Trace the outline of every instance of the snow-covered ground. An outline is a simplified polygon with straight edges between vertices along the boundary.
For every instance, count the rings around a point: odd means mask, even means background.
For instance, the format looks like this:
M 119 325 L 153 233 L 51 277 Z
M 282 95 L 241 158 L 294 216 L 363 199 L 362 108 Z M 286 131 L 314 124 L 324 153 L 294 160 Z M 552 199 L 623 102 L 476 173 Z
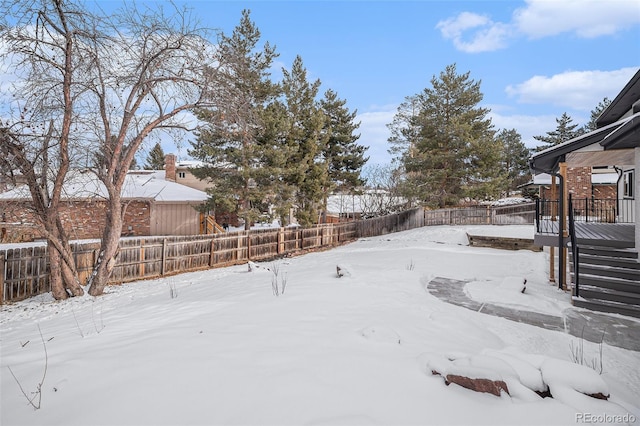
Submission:
M 640 422 L 640 353 L 602 344 L 602 374 L 572 362 L 572 352 L 582 344 L 586 361 L 598 359 L 600 346 L 565 334 L 482 314 L 442 302 L 425 290 L 425 283 L 437 276 L 469 281 L 465 291 L 472 298 L 557 315 L 570 305 L 569 297 L 547 282 L 547 254 L 468 247 L 465 233 L 479 228 L 494 235 L 521 236 L 531 232 L 531 226 L 497 227 L 430 227 L 361 240 L 333 250 L 256 265 L 248 273 L 246 264 L 107 288 L 107 294 L 99 298 L 85 297 L 54 303 L 48 294 L 2 308 L 0 322 L 1 425 L 378 425 L 439 424 L 533 425 Z M 441 376 L 432 375 L 431 370 L 504 380 L 512 395 L 495 396 L 471 391 L 454 384 L 446 386 Z M 39 411 L 29 406 L 11 372 L 30 397 L 44 376 Z M 285 293 L 276 298 L 271 288 L 277 268 L 279 291 L 286 282 Z M 555 398 L 539 398 L 534 391 L 548 384 Z M 585 396 L 575 391 L 611 394 L 608 402 Z M 519 293 L 518 284 L 527 278 L 527 292 Z

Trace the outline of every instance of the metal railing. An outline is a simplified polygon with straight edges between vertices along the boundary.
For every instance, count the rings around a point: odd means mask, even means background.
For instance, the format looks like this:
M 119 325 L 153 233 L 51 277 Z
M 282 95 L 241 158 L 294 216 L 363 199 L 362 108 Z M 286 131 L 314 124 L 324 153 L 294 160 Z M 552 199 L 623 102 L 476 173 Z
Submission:
M 579 247 L 577 241 L 575 226 L 575 218 L 576 216 L 574 208 L 573 201 L 571 194 L 569 194 L 568 214 L 569 222 L 569 233 L 571 248 L 573 265 L 574 277 L 573 275 L 574 293 L 575 297 L 579 297 Z
M 575 222 L 592 223 L 635 223 L 634 208 L 635 199 L 618 199 L 572 198 L 571 195 L 573 211 L 569 215 Z M 558 200 L 552 200 L 538 199 L 536 202 L 536 232 L 539 234 L 556 234 L 558 231 L 558 222 L 560 218 L 560 204 Z

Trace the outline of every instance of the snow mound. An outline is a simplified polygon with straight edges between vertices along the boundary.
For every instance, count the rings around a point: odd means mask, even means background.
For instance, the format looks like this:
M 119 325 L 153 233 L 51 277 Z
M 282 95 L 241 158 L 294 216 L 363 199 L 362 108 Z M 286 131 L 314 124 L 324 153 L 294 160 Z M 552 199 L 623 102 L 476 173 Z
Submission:
M 500 350 L 487 349 L 476 355 L 470 355 L 458 353 L 452 354 L 430 353 L 422 354 L 419 360 L 425 367 L 425 374 L 436 374 L 444 377 L 459 376 L 475 380 L 501 381 L 507 384 L 509 396 L 516 401 L 533 402 L 544 396 L 549 396 L 582 412 L 587 412 L 595 406 L 599 406 L 603 412 L 612 415 L 625 415 L 623 407 L 605 400 L 610 396 L 607 384 L 597 372 L 585 366 L 554 358 L 521 353 L 511 348 Z
M 542 377 L 549 386 L 553 394 L 553 387 L 565 386 L 583 394 L 602 394 L 608 397 L 609 393 L 608 386 L 597 372 L 590 368 L 583 365 L 561 360 L 549 358 L 545 360 L 541 366 Z
M 353 268 L 349 265 L 347 264 L 341 263 L 336 266 L 336 274 L 338 278 L 351 277 L 352 277 L 352 272 Z
M 249 261 L 247 264 L 248 268 L 248 272 L 266 273 L 270 273 L 272 272 L 270 268 L 264 265 L 256 264 L 255 262 Z

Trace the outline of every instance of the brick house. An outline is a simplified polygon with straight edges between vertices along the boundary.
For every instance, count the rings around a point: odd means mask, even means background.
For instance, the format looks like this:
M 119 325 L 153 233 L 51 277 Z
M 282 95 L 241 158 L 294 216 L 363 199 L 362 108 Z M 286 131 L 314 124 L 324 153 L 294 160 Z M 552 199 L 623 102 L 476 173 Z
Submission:
M 183 235 L 198 234 L 202 228 L 200 214 L 195 208 L 205 202 L 208 194 L 165 179 L 165 171 L 129 171 L 122 192 L 124 202 L 128 204 L 125 214 L 122 236 Z M 105 198 L 106 191 L 94 174 L 88 170 L 74 170 L 68 175 L 68 180 L 63 189 L 64 194 L 60 216 L 70 239 L 87 239 L 100 238 L 105 221 L 105 211 L 107 204 Z M 20 186 L 0 194 L 0 242 L 28 241 L 42 237 L 38 229 L 34 215 L 30 207 L 30 197 L 26 186 Z

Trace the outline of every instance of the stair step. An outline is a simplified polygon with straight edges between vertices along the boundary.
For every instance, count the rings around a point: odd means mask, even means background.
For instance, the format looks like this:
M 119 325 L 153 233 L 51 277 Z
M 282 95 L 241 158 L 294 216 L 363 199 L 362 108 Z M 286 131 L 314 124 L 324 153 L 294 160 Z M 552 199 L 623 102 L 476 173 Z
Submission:
M 599 265 L 615 266 L 615 267 L 640 270 L 640 262 L 636 259 L 632 258 L 618 257 L 612 257 L 600 256 L 589 254 L 584 254 L 581 250 L 580 255 L 580 264 Z
M 573 296 L 572 299 L 573 305 L 584 308 L 596 311 L 619 314 L 629 316 L 636 318 L 640 318 L 640 306 L 626 304 L 610 301 L 598 299 L 587 299 Z
M 587 246 L 579 245 L 581 255 L 585 254 L 598 256 L 605 257 L 628 258 L 634 259 L 638 259 L 638 251 L 634 249 L 618 249 L 609 247 L 597 246 Z
M 606 265 L 602 265 L 584 264 L 580 259 L 580 275 L 584 274 L 589 275 L 596 275 L 605 277 L 618 278 L 640 282 L 640 270 L 636 269 L 624 268 Z
M 640 293 L 640 281 L 611 277 L 606 277 L 598 275 L 585 274 L 582 270 L 579 275 L 579 285 L 590 285 L 608 289 L 633 293 Z M 572 281 L 574 279 L 572 273 Z
M 629 305 L 640 306 L 640 293 L 633 293 L 621 291 L 594 286 L 581 284 L 579 287 L 579 293 L 580 297 L 590 300 L 594 299 L 599 300 L 604 300 L 616 302 Z M 575 294 L 575 287 L 574 292 Z

